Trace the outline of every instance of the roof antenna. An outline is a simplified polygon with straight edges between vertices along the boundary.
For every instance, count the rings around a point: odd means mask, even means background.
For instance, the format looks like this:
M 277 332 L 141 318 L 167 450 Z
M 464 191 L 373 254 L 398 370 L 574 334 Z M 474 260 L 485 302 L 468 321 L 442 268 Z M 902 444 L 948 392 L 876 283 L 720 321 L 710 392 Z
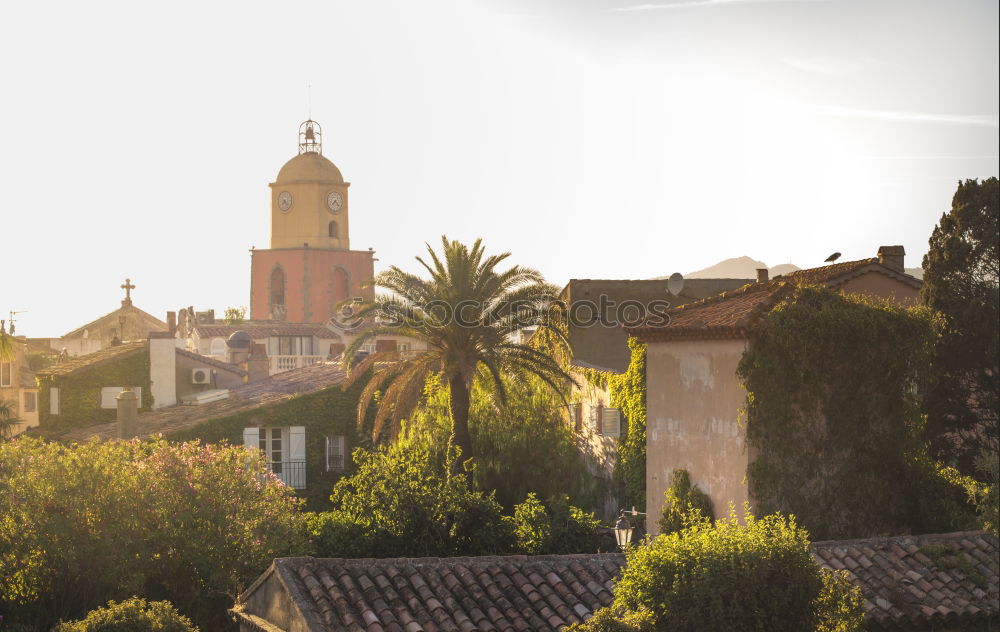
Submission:
M 307 111 L 308 115 L 307 118 L 311 120 L 311 84 L 308 84 L 307 89 Z

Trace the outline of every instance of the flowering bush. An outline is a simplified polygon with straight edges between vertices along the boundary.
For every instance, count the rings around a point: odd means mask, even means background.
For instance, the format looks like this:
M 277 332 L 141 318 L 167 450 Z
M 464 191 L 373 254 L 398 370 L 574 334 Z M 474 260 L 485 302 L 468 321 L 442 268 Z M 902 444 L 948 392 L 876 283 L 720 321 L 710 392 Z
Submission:
M 40 627 L 83 614 L 111 599 L 137 594 L 169 599 L 203 627 L 214 629 L 240 589 L 264 570 L 274 557 L 306 551 L 304 520 L 293 492 L 267 471 L 259 455 L 239 447 L 202 445 L 196 442 L 173 444 L 165 441 L 89 443 L 67 447 L 26 437 L 0 445 L 0 609 L 10 613 L 7 619 Z

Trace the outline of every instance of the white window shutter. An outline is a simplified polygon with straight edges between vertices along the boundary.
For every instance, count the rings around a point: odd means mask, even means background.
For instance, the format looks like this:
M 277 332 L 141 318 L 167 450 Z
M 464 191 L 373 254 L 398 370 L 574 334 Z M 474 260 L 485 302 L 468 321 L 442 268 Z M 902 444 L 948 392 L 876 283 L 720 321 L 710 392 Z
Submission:
M 259 440 L 260 432 L 258 427 L 248 427 L 243 429 L 243 437 L 244 447 L 248 449 L 259 449 Z
M 296 489 L 303 489 L 306 485 L 306 480 L 305 463 L 306 459 L 305 440 L 305 427 L 301 426 L 294 426 L 289 428 L 288 441 L 289 446 L 288 450 L 289 472 L 289 476 L 284 480 L 292 487 Z
M 616 437 L 621 435 L 621 413 L 619 409 L 613 408 L 604 408 L 602 411 L 602 434 Z
M 591 431 L 595 433 L 600 433 L 601 429 L 600 424 L 600 420 L 598 414 L 598 407 L 594 406 L 590 406 L 589 411 L 589 426 Z
M 50 414 L 55 415 L 60 415 L 60 392 L 58 387 L 50 387 Z

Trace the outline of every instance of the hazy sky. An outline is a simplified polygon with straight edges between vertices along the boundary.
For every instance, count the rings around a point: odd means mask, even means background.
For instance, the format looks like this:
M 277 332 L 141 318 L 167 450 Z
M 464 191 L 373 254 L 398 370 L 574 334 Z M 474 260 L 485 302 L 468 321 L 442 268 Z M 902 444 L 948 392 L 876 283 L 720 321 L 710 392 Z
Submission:
M 56 337 L 117 307 L 124 277 L 133 279 L 135 304 L 159 317 L 180 306 L 217 309 L 249 303 L 249 246 L 269 246 L 269 183 L 296 150 L 296 128 L 310 113 L 325 129 L 325 152 L 351 182 L 352 248 L 375 247 L 380 267 L 393 264 L 413 269 L 412 257 L 443 234 L 468 241 L 482 235 L 489 249 L 513 251 L 512 261 L 537 267 L 554 283 L 574 278 L 645 278 L 699 269 L 725 258 L 746 255 L 774 264 L 816 265 L 837 249 L 848 259 L 872 256 L 881 244 L 905 244 L 908 265 L 919 265 L 930 233 L 960 179 L 998 175 L 998 3 L 975 1 L 642 0 L 202 2 L 9 2 L 0 9 L 0 177 L 4 260 L 2 316 L 19 309 L 18 333 Z

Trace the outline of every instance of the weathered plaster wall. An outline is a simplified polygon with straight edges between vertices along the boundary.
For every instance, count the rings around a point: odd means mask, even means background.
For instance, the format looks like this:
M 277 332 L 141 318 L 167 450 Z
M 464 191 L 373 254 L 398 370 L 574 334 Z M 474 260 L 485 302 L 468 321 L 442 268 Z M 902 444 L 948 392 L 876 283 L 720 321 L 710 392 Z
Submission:
M 737 380 L 736 369 L 746 347 L 746 340 L 719 340 L 682 342 L 650 342 L 647 348 L 647 521 L 651 533 L 657 533 L 657 524 L 662 513 L 664 495 L 672 470 L 679 468 L 687 469 L 693 482 L 711 498 L 716 516 L 726 515 L 730 501 L 739 509 L 748 498 L 745 476 L 748 460 L 744 433 L 738 423 L 738 415 L 745 402 L 745 392 Z

